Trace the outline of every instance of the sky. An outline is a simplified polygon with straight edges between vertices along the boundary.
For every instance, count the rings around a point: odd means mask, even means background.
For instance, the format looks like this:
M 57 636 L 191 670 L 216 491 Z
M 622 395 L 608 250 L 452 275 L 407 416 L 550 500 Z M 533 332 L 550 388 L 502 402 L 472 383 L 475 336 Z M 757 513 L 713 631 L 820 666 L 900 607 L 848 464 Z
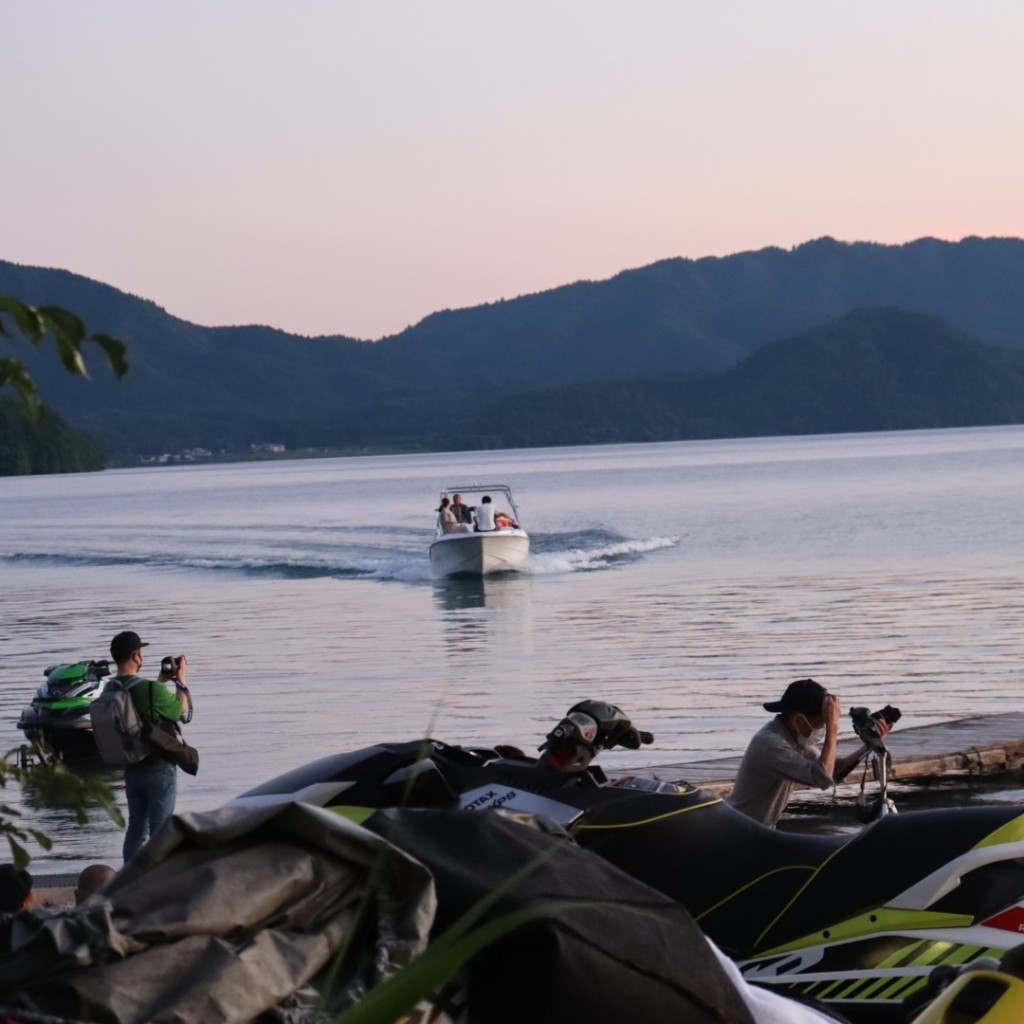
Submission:
M 510 298 L 671 258 L 716 256 L 819 238 L 902 244 L 920 237 L 1024 236 L 1024 4 L 1013 0 L 471 0 L 0 0 L 0 260 L 71 270 L 156 302 L 178 317 L 203 325 L 259 323 L 306 335 L 339 334 L 371 340 L 396 333 L 433 312 Z

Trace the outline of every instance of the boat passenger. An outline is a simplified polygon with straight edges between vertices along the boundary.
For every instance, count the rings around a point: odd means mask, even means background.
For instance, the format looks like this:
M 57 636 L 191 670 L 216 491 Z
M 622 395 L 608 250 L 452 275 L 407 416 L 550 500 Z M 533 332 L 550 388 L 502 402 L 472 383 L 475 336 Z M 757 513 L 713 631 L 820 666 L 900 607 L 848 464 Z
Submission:
M 463 523 L 471 525 L 473 521 L 472 510 L 462 502 L 461 494 L 457 493 L 452 496 L 451 509 L 457 523 Z
M 484 495 L 481 500 L 481 504 L 475 507 L 474 513 L 475 525 L 476 532 L 492 532 L 496 529 L 495 520 L 495 509 L 490 495 Z
M 439 524 L 443 533 L 447 534 L 455 532 L 457 521 L 455 515 L 451 510 L 449 498 L 446 496 L 442 498 L 439 510 Z
M 516 525 L 511 516 L 503 511 L 499 511 L 495 508 L 489 495 L 484 495 L 481 500 L 481 504 L 474 508 L 475 528 L 477 532 L 489 532 L 503 528 L 512 527 Z
M 844 778 L 868 751 L 867 745 L 837 762 L 836 758 L 841 708 L 840 699 L 811 678 L 791 682 L 780 700 L 762 704 L 765 710 L 776 713 L 775 717 L 754 735 L 742 759 L 728 803 L 748 816 L 773 828 L 786 807 L 795 785 L 800 784 L 825 790 Z M 883 738 L 892 727 L 888 722 L 878 721 L 878 731 Z

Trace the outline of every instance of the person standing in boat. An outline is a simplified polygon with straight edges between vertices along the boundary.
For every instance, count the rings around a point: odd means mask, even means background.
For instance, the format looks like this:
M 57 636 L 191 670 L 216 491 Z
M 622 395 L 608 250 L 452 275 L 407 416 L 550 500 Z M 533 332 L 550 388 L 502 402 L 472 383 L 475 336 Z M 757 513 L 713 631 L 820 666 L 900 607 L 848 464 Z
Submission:
M 728 803 L 743 813 L 773 828 L 788 804 L 794 786 L 798 784 L 825 790 L 844 778 L 868 751 L 866 746 L 837 762 L 837 748 L 841 709 L 840 699 L 811 678 L 791 682 L 780 700 L 762 704 L 765 710 L 776 713 L 774 718 L 754 735 L 742 759 Z M 892 727 L 887 722 L 878 721 L 879 734 L 884 737 Z

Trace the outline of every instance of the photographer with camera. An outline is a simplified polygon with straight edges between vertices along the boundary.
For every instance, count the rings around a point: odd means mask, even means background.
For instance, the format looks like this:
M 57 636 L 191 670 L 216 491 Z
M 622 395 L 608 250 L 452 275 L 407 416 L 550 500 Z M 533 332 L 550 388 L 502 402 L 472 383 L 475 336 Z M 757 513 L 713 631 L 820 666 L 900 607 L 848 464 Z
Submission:
M 763 704 L 764 709 L 777 715 L 754 735 L 742 759 L 728 803 L 743 813 L 773 828 L 789 802 L 794 785 L 799 784 L 826 790 L 844 778 L 868 751 L 866 742 L 859 750 L 837 762 L 837 749 L 841 710 L 840 700 L 813 679 L 800 679 L 789 684 L 780 700 Z M 878 735 L 883 738 L 891 730 L 891 722 L 879 716 L 876 720 Z
M 110 649 L 112 659 L 117 665 L 117 678 L 125 683 L 139 717 L 152 728 L 161 717 L 173 723 L 190 721 L 192 716 L 192 700 L 185 682 L 189 670 L 185 656 L 164 658 L 157 681 L 145 679 L 139 675 L 143 664 L 145 643 L 135 631 L 123 631 L 113 638 Z M 123 856 L 126 863 L 147 840 L 173 813 L 176 800 L 176 766 L 154 748 L 145 758 L 124 768 L 125 790 L 129 819 L 123 846 Z

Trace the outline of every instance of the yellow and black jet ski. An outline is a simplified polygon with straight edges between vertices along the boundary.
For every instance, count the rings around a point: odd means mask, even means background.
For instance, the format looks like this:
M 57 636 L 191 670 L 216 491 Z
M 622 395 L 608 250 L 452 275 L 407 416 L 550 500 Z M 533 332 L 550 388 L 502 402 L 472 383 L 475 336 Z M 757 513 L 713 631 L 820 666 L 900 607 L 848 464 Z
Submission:
M 710 938 L 736 962 L 747 980 L 786 995 L 816 999 L 852 1020 L 902 1020 L 905 1001 L 924 990 L 936 966 L 960 967 L 1001 955 L 1019 942 L 1024 926 L 1024 806 L 944 809 L 885 815 L 852 836 L 794 834 L 767 828 L 698 788 L 638 779 L 612 785 L 591 760 L 594 752 L 617 745 L 635 748 L 648 741 L 614 705 L 587 700 L 553 730 L 538 760 L 514 748 L 468 748 L 428 739 L 376 745 L 318 760 L 249 790 L 231 803 L 248 805 L 297 800 L 332 808 L 356 818 L 389 807 L 446 807 L 478 812 L 499 808 L 538 815 L 557 823 L 579 844 L 683 904 Z M 596 726 L 573 721 L 574 713 Z

